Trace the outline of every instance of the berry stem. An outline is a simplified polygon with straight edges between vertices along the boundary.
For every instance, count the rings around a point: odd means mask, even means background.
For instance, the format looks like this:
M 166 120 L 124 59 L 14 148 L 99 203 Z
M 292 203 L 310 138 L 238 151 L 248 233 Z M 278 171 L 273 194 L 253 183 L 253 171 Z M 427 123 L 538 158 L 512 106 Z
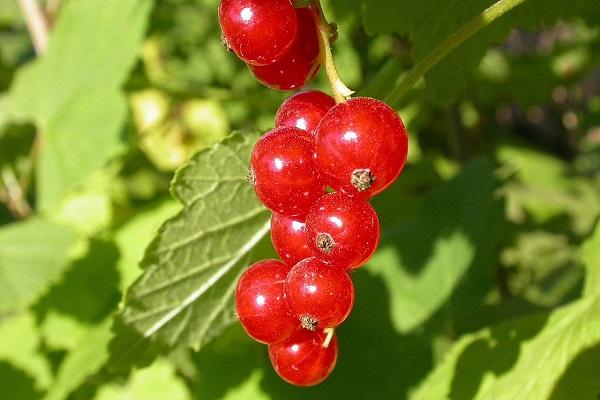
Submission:
M 447 55 L 480 30 L 527 0 L 499 0 L 472 19 L 449 36 L 434 49 L 407 74 L 402 76 L 396 83 L 395 87 L 388 96 L 384 99 L 386 103 L 394 104 L 404 95 L 434 66 Z
M 334 332 L 334 328 L 326 328 L 323 330 L 326 335 L 327 335 L 322 345 L 323 348 L 328 348 L 333 338 Z
M 330 343 L 331 343 L 331 339 L 333 339 L 333 334 L 335 333 L 335 329 L 331 328 L 326 328 L 322 331 L 327 335 L 324 340 L 322 346 L 324 349 L 328 348 Z
M 324 65 L 327 76 L 331 86 L 333 96 L 337 104 L 348 99 L 354 92 L 345 85 L 340 78 L 336 68 L 330 44 L 330 39 L 336 35 L 334 25 L 328 22 L 325 17 L 319 0 L 312 0 L 314 15 L 318 33 L 319 45 L 319 53 L 320 63 Z

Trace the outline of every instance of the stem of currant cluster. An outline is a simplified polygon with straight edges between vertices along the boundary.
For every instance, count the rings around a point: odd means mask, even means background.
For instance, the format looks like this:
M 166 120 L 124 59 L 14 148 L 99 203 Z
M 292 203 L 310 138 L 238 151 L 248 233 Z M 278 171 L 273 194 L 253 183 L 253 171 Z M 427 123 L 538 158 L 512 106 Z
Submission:
M 322 345 L 323 348 L 328 348 L 333 337 L 334 333 L 334 328 L 326 328 L 325 330 L 324 328 L 324 333 L 327 335 Z
M 336 103 L 340 103 L 348 99 L 354 92 L 345 85 L 340 78 L 336 68 L 332 53 L 330 42 L 331 38 L 335 36 L 334 26 L 327 21 L 325 17 L 319 0 L 312 0 L 313 10 L 319 41 L 319 53 L 320 63 L 324 65 L 327 76 L 330 83 L 333 95 Z

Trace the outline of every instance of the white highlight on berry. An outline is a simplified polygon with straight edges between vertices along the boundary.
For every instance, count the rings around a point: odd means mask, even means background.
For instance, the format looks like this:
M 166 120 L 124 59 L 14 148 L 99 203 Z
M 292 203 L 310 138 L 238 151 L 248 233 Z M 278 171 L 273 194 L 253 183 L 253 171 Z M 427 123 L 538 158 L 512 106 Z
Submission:
M 245 7 L 247 8 L 243 8 L 240 14 L 241 19 L 245 22 L 249 22 L 252 19 L 253 15 L 252 9 L 249 7 Z
M 341 228 L 343 226 L 343 222 L 339 217 L 335 216 L 331 216 L 329 219 L 330 221 L 336 225 L 336 226 Z
M 274 158 L 274 162 L 275 166 L 278 170 L 281 170 L 283 168 L 284 164 L 283 160 L 279 158 Z
M 303 118 L 299 118 L 296 122 L 296 127 L 303 130 L 307 130 L 307 126 L 308 126 L 306 119 Z
M 358 136 L 356 132 L 352 131 L 348 131 L 343 134 L 343 140 L 347 142 L 356 142 L 358 138 Z

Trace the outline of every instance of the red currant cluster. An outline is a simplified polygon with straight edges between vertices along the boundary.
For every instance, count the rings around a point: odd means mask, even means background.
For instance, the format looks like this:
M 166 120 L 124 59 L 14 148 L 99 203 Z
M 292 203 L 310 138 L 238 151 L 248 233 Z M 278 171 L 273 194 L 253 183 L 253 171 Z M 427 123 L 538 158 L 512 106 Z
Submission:
M 317 384 L 327 377 L 334 367 L 338 350 L 336 338 L 331 341 L 332 328 L 343 322 L 351 311 L 354 300 L 354 288 L 348 272 L 361 266 L 371 257 L 379 241 L 379 223 L 376 213 L 367 200 L 390 185 L 402 169 L 407 153 L 407 136 L 401 120 L 391 108 L 378 100 L 367 98 L 355 98 L 336 105 L 331 97 L 317 90 L 297 94 L 285 101 L 277 113 L 276 127 L 260 138 L 253 150 L 248 177 L 258 197 L 273 213 L 271 223 L 273 244 L 282 261 L 266 260 L 253 265 L 241 276 L 236 293 L 236 307 L 241 322 L 247 333 L 256 340 L 269 344 L 269 355 L 275 369 L 282 378 L 291 383 L 305 386 Z M 334 189 L 335 193 L 326 193 L 327 186 Z
M 273 212 L 271 222 L 272 242 L 281 260 L 263 260 L 252 265 L 241 276 L 236 289 L 236 309 L 243 328 L 253 339 L 269 345 L 269 357 L 277 373 L 285 380 L 295 385 L 310 386 L 322 382 L 335 367 L 339 346 L 332 330 L 347 318 L 354 304 L 354 287 L 349 273 L 367 262 L 377 248 L 380 236 L 378 216 L 368 200 L 388 187 L 399 175 L 406 161 L 408 143 L 405 127 L 395 111 L 379 100 L 368 98 L 353 98 L 337 104 L 331 96 L 318 91 L 306 91 L 292 96 L 281 105 L 276 117 L 276 127 L 261 137 L 254 147 L 248 172 L 248 179 L 262 203 Z M 309 7 L 296 9 L 289 0 L 222 0 L 218 11 L 225 42 L 250 68 L 257 78 L 270 87 L 284 89 L 300 87 L 315 74 L 318 67 L 319 47 L 315 23 L 319 16 Z
M 249 69 L 260 82 L 273 89 L 290 90 L 301 87 L 315 76 L 320 66 L 318 61 L 319 49 L 317 30 L 311 7 L 295 8 L 289 0 L 222 0 L 219 9 L 219 20 L 223 35 L 223 43 L 248 65 Z

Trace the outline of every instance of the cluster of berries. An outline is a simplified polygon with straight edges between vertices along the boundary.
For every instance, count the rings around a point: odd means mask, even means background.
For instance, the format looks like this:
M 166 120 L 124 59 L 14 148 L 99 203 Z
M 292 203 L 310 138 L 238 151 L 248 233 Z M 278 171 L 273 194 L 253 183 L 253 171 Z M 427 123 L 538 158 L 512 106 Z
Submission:
M 219 9 L 219 20 L 223 35 L 223 44 L 244 61 L 257 79 L 270 88 L 280 90 L 292 90 L 303 86 L 315 76 L 319 68 L 319 46 L 317 30 L 312 7 L 295 8 L 289 0 L 222 0 Z
M 407 136 L 402 121 L 392 109 L 380 101 L 369 98 L 355 98 L 336 105 L 331 97 L 319 91 L 308 91 L 294 95 L 283 103 L 277 114 L 276 127 L 261 137 L 253 149 L 248 177 L 259 199 L 272 211 L 271 228 L 272 242 L 282 261 L 268 260 L 258 262 L 245 271 L 239 281 L 236 293 L 237 313 L 246 332 L 256 340 L 269 344 L 269 355 L 274 368 L 282 378 L 291 383 L 304 386 L 317 384 L 327 377 L 334 367 L 339 347 L 331 329 L 343 322 L 351 311 L 354 301 L 354 289 L 349 272 L 363 265 L 375 251 L 380 238 L 379 223 L 376 213 L 367 200 L 390 185 L 403 168 L 407 153 Z M 326 186 L 335 189 L 334 193 L 326 193 Z
M 405 127 L 395 111 L 381 101 L 370 98 L 353 98 L 337 104 L 331 96 L 318 91 L 305 91 L 288 98 L 278 110 L 274 128 L 261 137 L 254 147 L 248 172 L 248 179 L 262 203 L 273 212 L 271 222 L 271 240 L 281 260 L 264 260 L 251 265 L 240 277 L 235 294 L 236 310 L 243 327 L 252 338 L 268 345 L 270 359 L 276 372 L 287 382 L 301 386 L 311 386 L 321 382 L 331 373 L 337 360 L 338 344 L 333 329 L 347 318 L 354 304 L 354 288 L 349 272 L 368 262 L 379 242 L 380 232 L 377 214 L 368 201 L 371 197 L 387 188 L 399 175 L 406 161 L 408 142 Z M 246 63 L 257 78 L 269 87 L 285 90 L 301 87 L 314 76 L 319 66 L 319 46 L 315 22 L 320 17 L 312 7 L 294 8 L 291 0 L 221 0 L 219 17 L 225 43 Z

